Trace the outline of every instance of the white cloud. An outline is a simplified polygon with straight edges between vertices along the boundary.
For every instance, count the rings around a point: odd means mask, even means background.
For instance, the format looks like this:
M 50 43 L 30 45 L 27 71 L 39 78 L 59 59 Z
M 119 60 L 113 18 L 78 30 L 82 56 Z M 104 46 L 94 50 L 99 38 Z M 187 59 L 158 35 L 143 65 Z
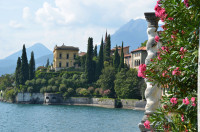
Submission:
M 9 25 L 10 27 L 18 29 L 24 27 L 19 23 L 17 21 L 11 20 L 9 23 Z
M 29 7 L 24 7 L 23 10 L 23 19 L 27 19 L 31 18 L 31 14 L 30 9 Z

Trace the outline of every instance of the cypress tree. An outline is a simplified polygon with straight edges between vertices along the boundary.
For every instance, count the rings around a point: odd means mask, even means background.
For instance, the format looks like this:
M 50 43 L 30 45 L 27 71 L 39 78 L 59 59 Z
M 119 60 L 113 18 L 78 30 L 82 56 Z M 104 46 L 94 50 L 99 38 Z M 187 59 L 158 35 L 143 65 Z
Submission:
M 123 43 L 122 41 L 121 54 L 120 61 L 119 70 L 117 71 L 121 71 L 121 68 L 124 68 L 124 56 L 123 47 Z
M 105 52 L 104 61 L 109 61 L 110 57 L 111 44 L 110 35 L 111 34 L 109 34 L 106 41 Z
M 98 80 L 100 75 L 101 75 L 101 71 L 102 71 L 104 65 L 103 56 L 103 38 L 102 38 L 100 47 L 98 59 L 98 63 L 96 73 L 96 80 Z
M 29 64 L 29 80 L 32 80 L 35 76 L 35 63 L 34 54 L 32 50 L 31 54 L 31 58 Z
M 46 67 L 50 66 L 49 65 L 49 57 L 47 60 Z
M 22 54 L 22 58 L 21 56 L 22 60 L 21 67 L 21 74 L 22 72 L 21 76 L 22 74 L 21 80 L 21 84 L 24 85 L 25 83 L 29 78 L 29 67 L 27 57 L 25 45 L 23 45 Z
M 17 64 L 15 72 L 15 83 L 18 88 L 20 84 L 21 72 L 21 59 L 22 58 L 18 57 Z
M 94 52 L 94 57 L 97 57 L 97 45 L 95 45 Z
M 86 59 L 86 63 L 85 67 L 86 65 L 85 69 L 86 75 L 88 82 L 88 83 L 92 83 L 95 78 L 94 79 L 95 74 L 94 74 L 93 59 L 93 38 L 90 38 L 89 36 L 88 41 L 88 45 Z
M 120 61 L 120 57 L 118 52 L 118 48 L 116 44 L 116 50 L 115 48 L 114 56 L 113 65 L 116 70 L 119 68 Z

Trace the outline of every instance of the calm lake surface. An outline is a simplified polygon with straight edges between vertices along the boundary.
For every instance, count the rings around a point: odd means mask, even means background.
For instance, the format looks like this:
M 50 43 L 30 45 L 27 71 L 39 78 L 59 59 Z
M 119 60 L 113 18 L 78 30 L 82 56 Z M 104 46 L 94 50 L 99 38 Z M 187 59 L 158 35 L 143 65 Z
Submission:
M 0 132 L 139 132 L 138 125 L 142 118 L 145 111 L 128 110 L 122 109 L 112 109 L 96 107 L 78 106 L 54 105 L 41 105 L 19 104 L 12 104 L 0 102 Z

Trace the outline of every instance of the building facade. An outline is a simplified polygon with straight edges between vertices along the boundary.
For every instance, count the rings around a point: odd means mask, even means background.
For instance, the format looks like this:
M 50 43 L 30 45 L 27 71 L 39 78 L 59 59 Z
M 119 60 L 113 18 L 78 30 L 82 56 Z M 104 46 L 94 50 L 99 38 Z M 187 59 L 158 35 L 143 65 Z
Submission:
M 147 56 L 147 54 L 146 47 L 141 47 L 137 49 L 132 51 L 131 54 L 131 63 L 130 67 L 132 68 L 136 68 L 138 70 L 140 64 L 145 64 L 145 60 Z
M 54 67 L 55 71 L 57 71 L 61 69 L 72 67 L 75 67 L 75 59 L 77 55 L 78 57 L 79 48 L 77 47 L 69 46 L 65 46 L 64 44 L 61 46 L 57 46 L 57 44 L 54 48 L 53 55 L 54 53 L 53 65 L 53 69 Z
M 131 46 L 125 46 L 127 47 L 123 47 L 124 56 L 125 55 L 129 54 L 129 47 Z M 115 46 L 112 50 L 111 48 L 111 55 L 114 55 L 114 53 L 116 49 L 116 48 Z M 118 48 L 118 52 L 121 57 L 121 51 L 122 47 L 119 46 Z
M 131 67 L 131 61 L 132 63 L 131 58 L 131 54 L 128 54 L 124 55 L 124 63 L 127 64 L 128 67 Z

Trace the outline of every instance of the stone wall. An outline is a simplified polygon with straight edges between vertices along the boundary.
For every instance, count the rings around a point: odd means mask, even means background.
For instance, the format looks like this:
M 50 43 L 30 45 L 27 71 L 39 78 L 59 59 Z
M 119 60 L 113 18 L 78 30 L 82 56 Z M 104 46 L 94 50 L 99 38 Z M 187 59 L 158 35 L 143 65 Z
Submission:
M 16 97 L 16 102 L 19 103 L 43 103 L 44 101 L 44 95 L 41 93 L 18 93 L 18 95 Z
M 54 104 L 73 105 L 81 105 L 94 106 L 110 108 L 115 108 L 115 99 L 105 98 L 97 98 L 79 97 L 73 97 L 66 99 L 63 98 L 62 94 L 46 93 L 45 94 L 39 93 L 18 93 L 16 100 L 17 103 L 36 103 L 53 105 Z M 127 109 L 139 109 L 144 110 L 146 103 L 146 101 L 140 101 L 136 99 L 121 99 L 122 107 L 122 108 Z
M 139 100 L 135 99 L 121 99 L 122 104 L 122 108 L 129 109 L 144 109 L 146 104 L 146 101 Z

